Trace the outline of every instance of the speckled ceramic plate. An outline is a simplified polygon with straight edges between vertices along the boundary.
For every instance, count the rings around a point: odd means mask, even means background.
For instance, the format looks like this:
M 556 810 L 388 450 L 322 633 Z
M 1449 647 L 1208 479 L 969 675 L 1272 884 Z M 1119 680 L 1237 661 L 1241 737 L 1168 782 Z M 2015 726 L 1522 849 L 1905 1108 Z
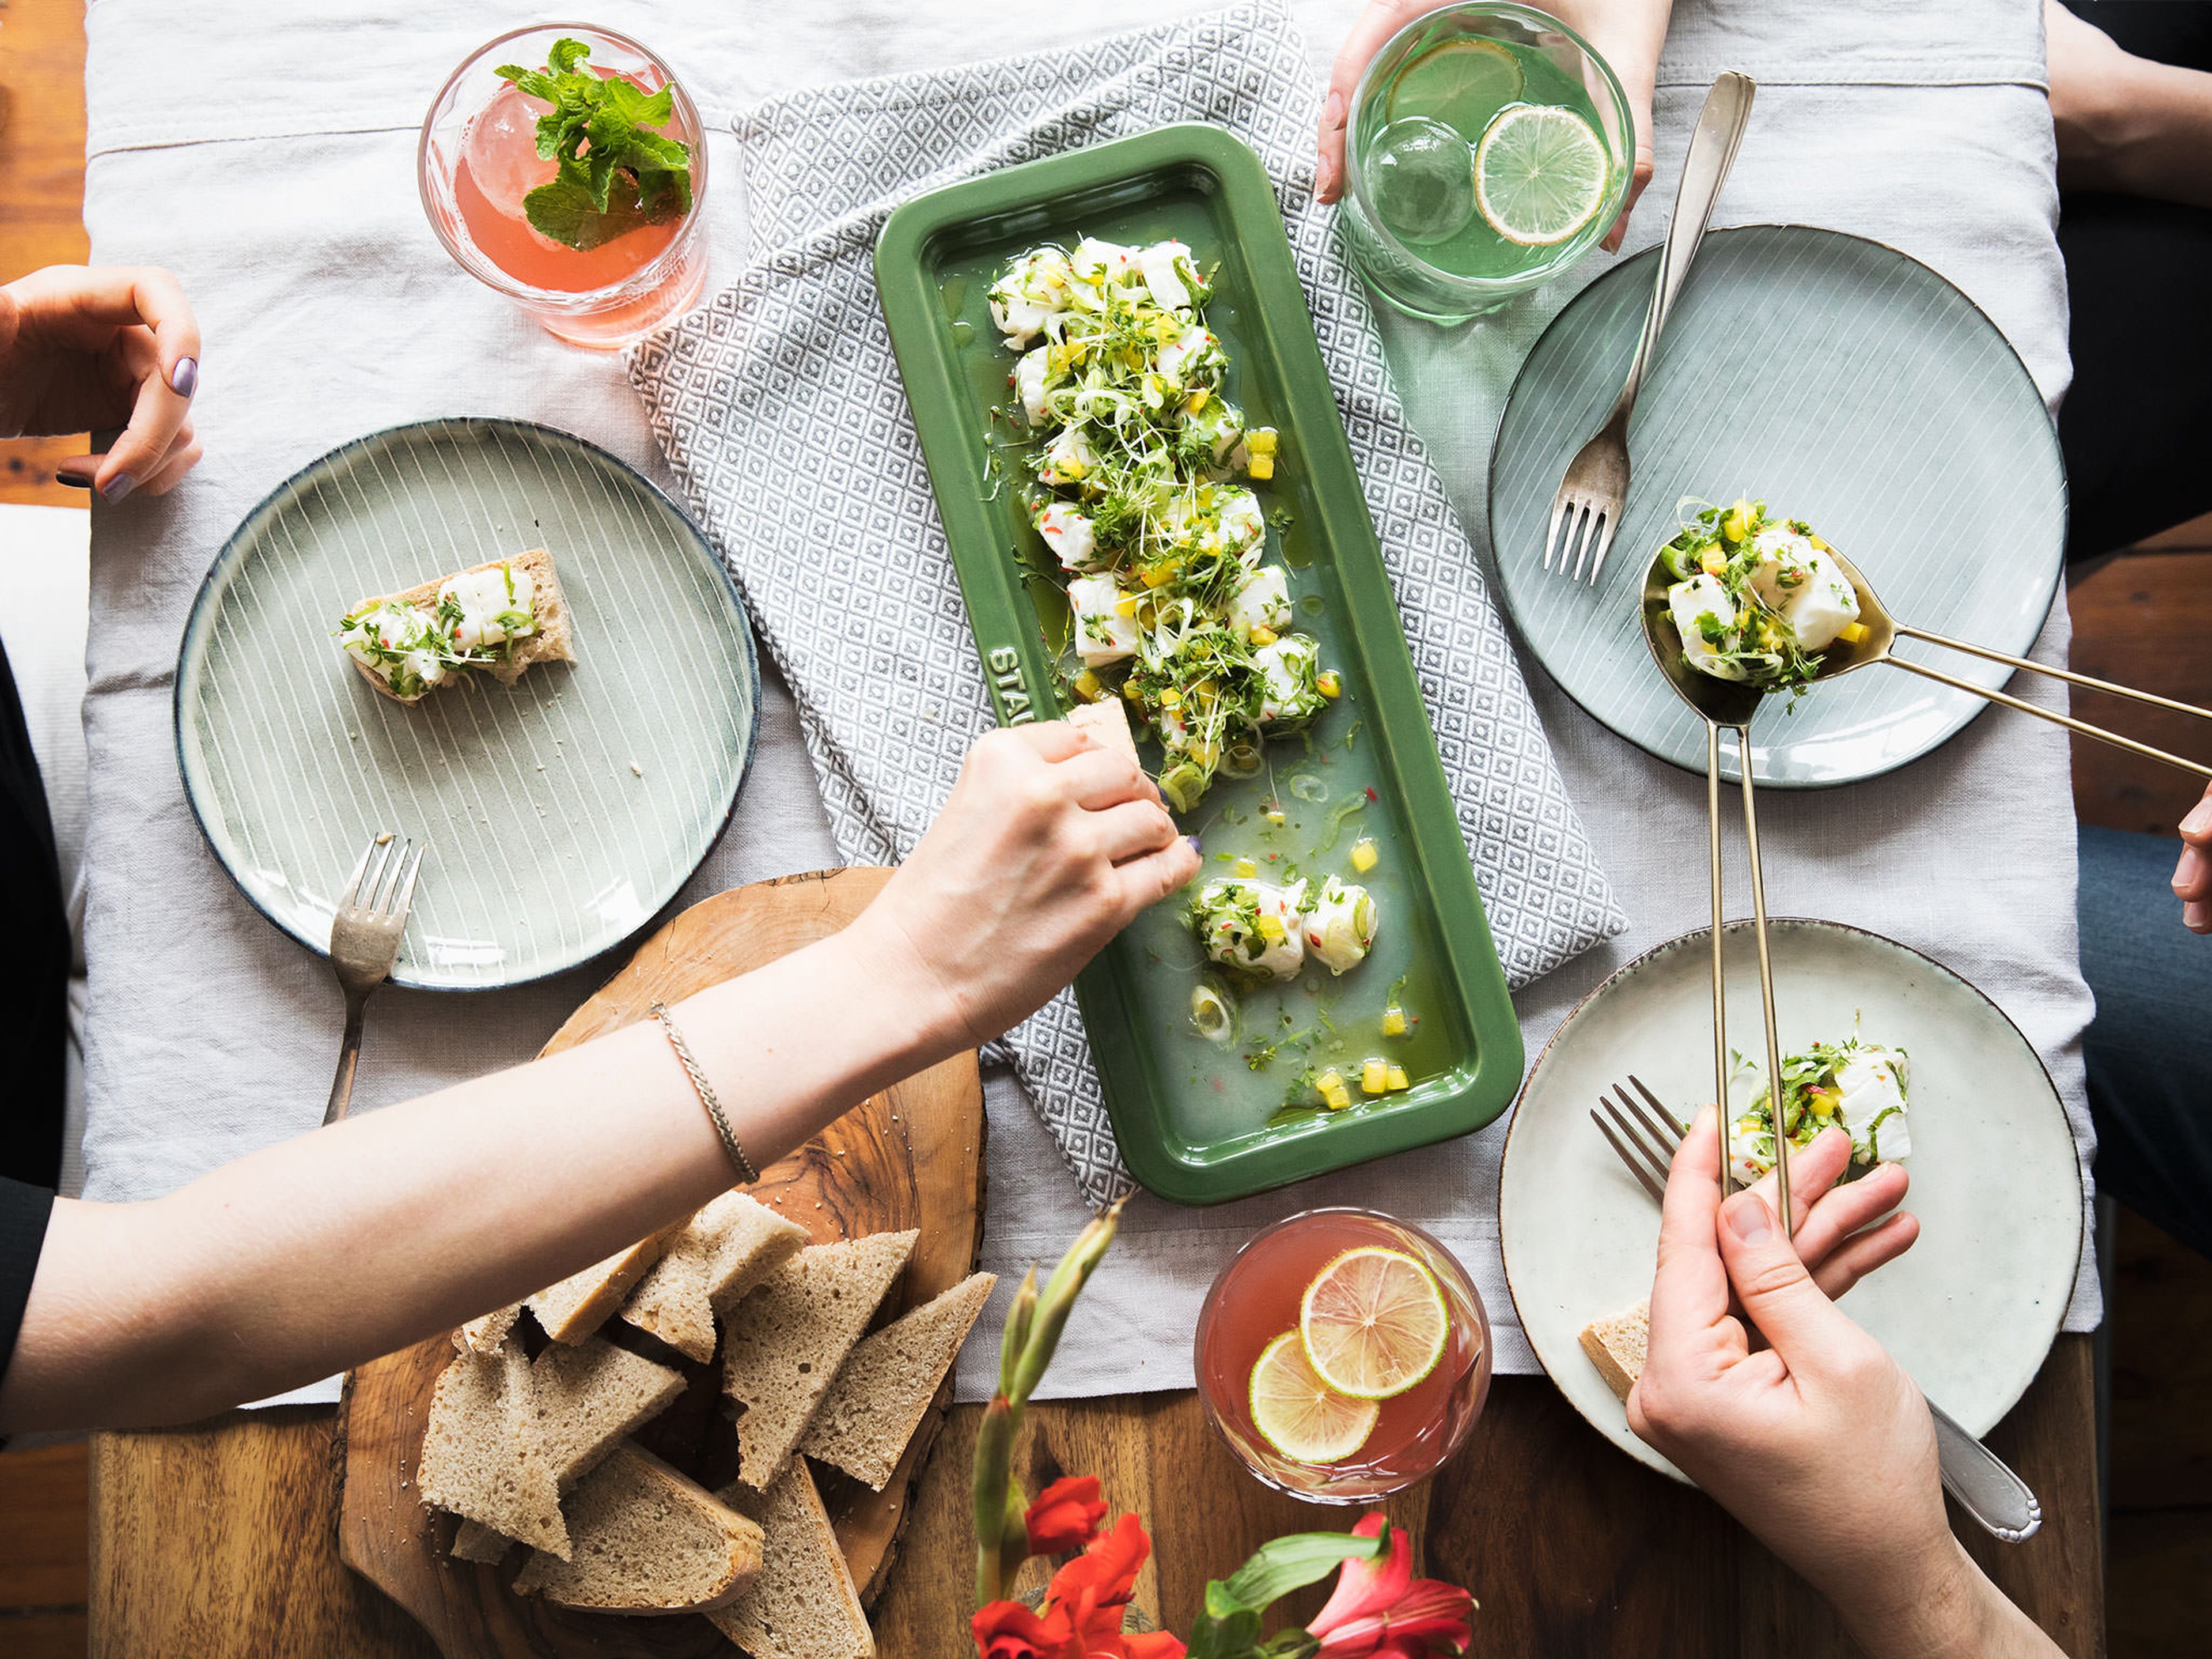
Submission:
M 1911 1062 L 1908 1207 L 1923 1229 L 1913 1249 L 1851 1291 L 1843 1304 L 1969 1432 L 1984 1436 L 2020 1398 L 2045 1357 L 2073 1293 L 2085 1207 L 2075 1143 L 2058 1095 L 2028 1041 L 1994 1003 L 1955 974 L 1909 948 L 1871 933 L 1819 921 L 1776 921 L 1770 932 L 1783 1052 L 1851 1033 L 1906 1050 Z M 1589 1119 L 1604 1091 L 1633 1073 L 1684 1118 L 1711 1092 L 1710 949 L 1703 929 L 1655 948 L 1615 973 L 1566 1018 L 1530 1073 L 1511 1122 L 1500 1176 L 1499 1224 L 1505 1273 L 1517 1314 L 1540 1361 L 1580 1413 L 1622 1449 L 1662 1473 L 1679 1474 L 1629 1431 L 1624 1409 L 1578 1345 L 1582 1328 L 1647 1298 L 1651 1289 L 1659 1212 Z M 1754 946 L 1748 924 L 1731 924 L 1727 938 L 1730 1037 L 1747 1052 L 1763 1045 Z
M 514 984 L 565 970 L 616 947 L 647 924 L 696 870 L 728 821 L 753 748 L 760 692 L 753 642 L 733 585 L 705 537 L 676 505 L 637 473 L 593 445 L 551 428 L 506 420 L 453 418 L 374 433 L 321 458 L 272 492 L 246 520 L 211 565 L 185 627 L 176 678 L 176 737 L 185 793 L 216 856 L 251 902 L 302 945 L 325 954 L 336 904 L 368 837 L 386 830 L 428 840 L 428 852 L 392 980 L 415 988 L 470 989 Z M 572 615 L 577 661 L 534 665 L 515 683 L 443 688 L 410 708 L 375 693 L 334 642 L 335 623 L 362 599 L 539 545 L 552 553 Z
M 2063 568 L 2067 490 L 2055 430 L 2027 370 L 1993 324 L 1950 283 L 1900 252 L 1852 236 L 1804 227 L 1757 226 L 1710 234 L 1669 321 L 1629 429 L 1633 485 L 1602 580 L 1595 589 L 1540 569 L 1551 501 L 1568 462 L 1618 395 L 1650 298 L 1656 252 L 1626 261 L 1595 281 L 1559 313 L 1525 362 L 1502 418 L 1492 463 L 1491 531 L 1505 604 L 1529 650 L 1576 702 L 1613 731 L 1660 757 L 1702 774 L 1705 728 L 1656 673 L 1641 634 L 1638 597 L 1650 557 L 1675 532 L 1679 501 L 1763 497 L 1775 512 L 1803 519 L 1855 562 L 1895 617 L 1916 626 L 2021 655 L 2039 633 Z M 1816 689 L 1791 712 L 1771 698 L 1752 727 L 1753 776 L 1763 784 L 1803 787 L 1851 782 L 1903 766 L 1949 738 L 1986 706 L 1982 700 L 1893 669 L 1874 669 Z M 1905 650 L 1978 685 L 2001 687 L 2010 672 L 2001 665 L 1908 643 Z M 1736 778 L 1734 744 L 1723 745 L 1723 770 Z

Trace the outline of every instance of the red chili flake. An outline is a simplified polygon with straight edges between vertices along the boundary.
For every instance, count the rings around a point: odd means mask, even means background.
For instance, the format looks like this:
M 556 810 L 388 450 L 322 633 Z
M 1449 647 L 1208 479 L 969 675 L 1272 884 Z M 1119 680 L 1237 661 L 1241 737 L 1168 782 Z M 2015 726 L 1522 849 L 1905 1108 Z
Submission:
M 1376 792 L 1371 786 L 1365 790 L 1366 799 L 1370 802 L 1376 802 L 1379 799 Z

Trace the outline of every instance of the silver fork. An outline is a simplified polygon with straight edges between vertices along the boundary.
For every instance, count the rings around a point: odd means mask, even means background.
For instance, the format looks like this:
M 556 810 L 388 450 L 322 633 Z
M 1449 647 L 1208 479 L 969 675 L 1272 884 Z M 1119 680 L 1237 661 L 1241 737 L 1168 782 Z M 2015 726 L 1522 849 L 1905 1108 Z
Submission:
M 2008 1543 L 2022 1542 L 2039 1530 L 2043 1518 L 2039 1501 L 2026 1482 L 1932 1401 L 1927 1401 L 1936 1431 L 1942 1484 L 1968 1515 L 1994 1536 Z M 1594 1110 L 1590 1115 L 1606 1139 L 1655 1202 L 1662 1202 L 1674 1152 L 1687 1130 L 1632 1073 L 1627 1079 L 1642 1098 L 1641 1103 L 1616 1083 L 1612 1097 L 1600 1097 L 1605 1116 Z
M 389 975 L 398 954 L 427 843 L 416 843 L 385 831 L 375 836 L 362 854 L 334 918 L 330 955 L 346 999 L 346 1023 L 340 1056 L 323 1123 L 327 1127 L 347 1115 L 363 1031 L 365 1006 L 369 994 Z
M 1558 547 L 1560 573 L 1578 582 L 1588 562 L 1590 585 L 1595 587 L 1622 515 L 1632 475 L 1626 437 L 1629 419 L 1666 319 L 1682 288 L 1743 135 L 1755 94 L 1755 83 L 1739 73 L 1723 72 L 1711 88 L 1689 144 L 1673 213 L 1658 261 L 1653 293 L 1624 387 L 1607 420 L 1570 462 L 1552 507 L 1542 565 L 1549 573 Z M 1563 525 L 1567 532 L 1564 546 L 1559 545 Z

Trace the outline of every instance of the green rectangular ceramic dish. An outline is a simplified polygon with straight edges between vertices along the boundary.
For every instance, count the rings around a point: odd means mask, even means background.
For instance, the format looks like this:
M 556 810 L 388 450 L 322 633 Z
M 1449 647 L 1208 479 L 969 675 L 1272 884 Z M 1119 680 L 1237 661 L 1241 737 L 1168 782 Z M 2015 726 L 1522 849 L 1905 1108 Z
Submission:
M 1381 914 L 1373 954 L 1338 980 L 1311 962 L 1297 981 L 1241 995 L 1234 1041 L 1209 1042 L 1189 1018 L 1203 958 L 1171 899 L 1138 920 L 1079 978 L 1076 988 L 1123 1158 L 1146 1188 L 1179 1204 L 1214 1203 L 1474 1131 L 1502 1114 L 1521 1080 L 1522 1046 L 1370 518 L 1269 180 L 1255 154 L 1222 129 L 1191 124 L 1022 165 L 917 198 L 892 214 L 877 246 L 876 278 L 1000 721 L 1056 719 L 1068 696 L 1060 665 L 1068 622 L 1049 558 L 1024 513 L 1019 472 L 1001 459 L 1011 352 L 990 324 L 987 289 L 1009 257 L 1036 245 L 1095 236 L 1131 244 L 1176 236 L 1218 270 L 1206 318 L 1231 360 L 1224 395 L 1281 437 L 1273 479 L 1256 484 L 1304 631 L 1342 678 L 1343 695 L 1307 734 L 1268 744 L 1268 764 L 1255 778 L 1220 780 L 1183 822 L 1202 838 L 1209 877 L 1248 857 L 1265 874 L 1340 875 L 1368 884 Z M 1366 1097 L 1358 1074 L 1370 1055 L 1405 1067 L 1411 1088 Z M 1349 1083 L 1354 1104 L 1336 1113 L 1311 1108 L 1314 1075 L 1334 1066 Z M 1364 837 L 1380 858 L 1355 877 L 1349 852 Z M 1402 1008 L 1409 1030 L 1386 1036 L 1384 1011 Z M 1261 816 L 1270 800 L 1284 811 L 1279 825 Z

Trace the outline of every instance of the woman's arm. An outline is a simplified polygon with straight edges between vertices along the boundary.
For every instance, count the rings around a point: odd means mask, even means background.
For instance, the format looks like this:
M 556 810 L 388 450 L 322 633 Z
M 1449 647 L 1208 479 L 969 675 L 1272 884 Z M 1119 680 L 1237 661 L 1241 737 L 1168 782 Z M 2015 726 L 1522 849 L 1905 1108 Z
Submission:
M 527 1295 L 690 1213 L 735 1179 L 717 1134 L 659 1024 L 646 1021 L 556 1056 L 308 1133 L 235 1162 L 162 1199 L 133 1206 L 57 1202 L 15 1356 L 0 1386 L 0 1432 L 93 1424 L 119 1427 L 187 1420 L 325 1376 Z M 671 1007 L 755 1165 L 765 1168 L 874 1091 L 1004 1030 L 1040 1006 L 1139 911 L 1188 881 L 1198 863 L 1135 763 L 1057 723 L 991 734 L 977 744 L 939 821 L 875 902 L 844 932 Z
M 2140 58 L 2120 48 L 2111 37 L 2055 0 L 2045 0 L 2047 74 L 2061 185 L 2069 190 L 2103 191 L 2212 207 L 2212 74 Z

